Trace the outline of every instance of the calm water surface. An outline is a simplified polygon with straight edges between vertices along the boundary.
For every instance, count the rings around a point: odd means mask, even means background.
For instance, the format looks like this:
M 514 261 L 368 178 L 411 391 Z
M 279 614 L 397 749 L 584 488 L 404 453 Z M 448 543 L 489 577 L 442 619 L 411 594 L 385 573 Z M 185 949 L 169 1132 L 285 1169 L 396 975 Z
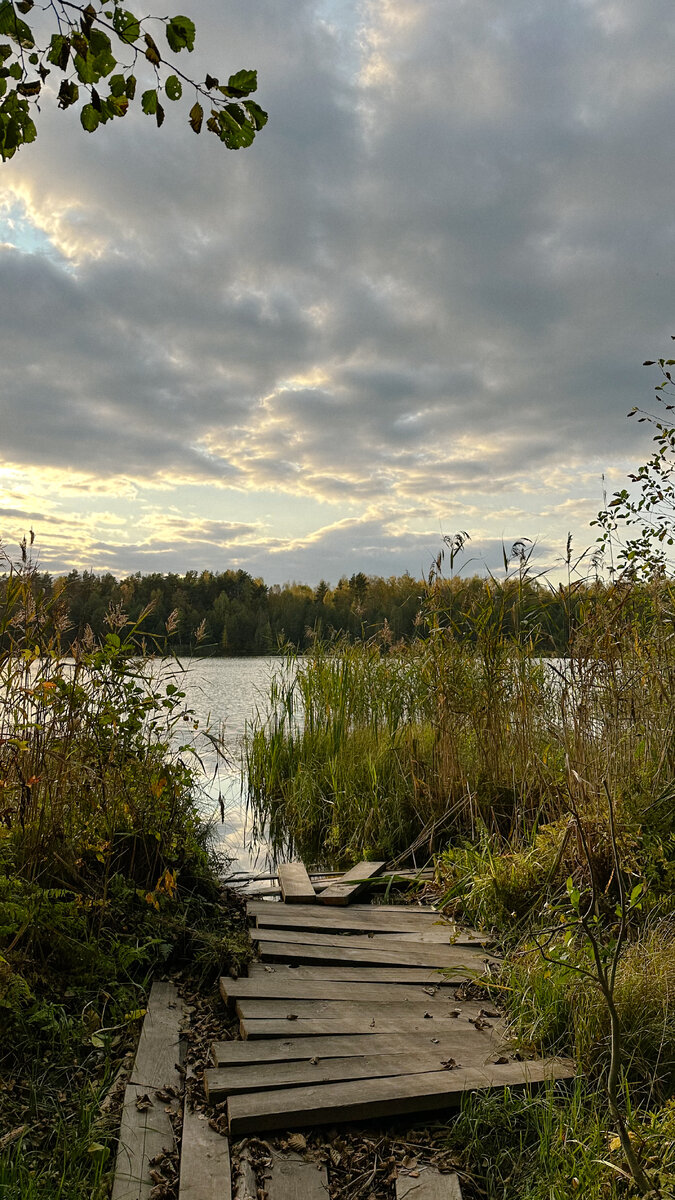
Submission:
M 203 763 L 203 804 L 205 815 L 214 822 L 214 843 L 232 859 L 231 871 L 266 866 L 266 847 L 250 845 L 246 823 L 246 787 L 241 768 L 241 743 L 247 722 L 253 717 L 257 708 L 265 711 L 271 675 L 284 664 L 278 657 L 179 660 L 185 670 L 176 681 L 186 693 L 186 702 L 194 711 L 202 728 L 209 728 L 215 733 L 221 732 L 229 758 L 228 762 L 219 761 L 207 742 L 197 734 L 195 744 Z M 219 798 L 223 801 L 225 818 L 222 822 Z

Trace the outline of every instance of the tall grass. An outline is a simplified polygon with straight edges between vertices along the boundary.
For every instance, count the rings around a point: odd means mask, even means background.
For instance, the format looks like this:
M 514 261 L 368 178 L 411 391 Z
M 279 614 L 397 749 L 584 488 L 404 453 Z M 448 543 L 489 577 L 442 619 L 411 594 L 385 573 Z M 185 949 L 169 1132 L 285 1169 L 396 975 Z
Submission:
M 251 727 L 245 748 L 250 800 L 256 831 L 266 831 L 275 847 L 290 846 L 313 862 L 348 862 L 368 853 L 389 858 L 401 853 L 422 827 L 443 819 L 445 832 L 473 836 L 481 829 L 509 841 L 568 812 L 571 786 L 602 821 L 604 779 L 623 813 L 636 823 L 644 820 L 653 802 L 675 779 L 675 660 L 673 595 L 662 581 L 635 594 L 623 586 L 599 588 L 575 616 L 567 660 L 544 660 L 537 638 L 503 633 L 503 607 L 514 600 L 511 589 L 497 582 L 484 589 L 482 607 L 455 616 L 463 628 L 459 639 L 454 621 L 427 615 L 428 635 L 412 645 L 360 644 L 316 644 L 311 654 L 278 673 L 268 707 Z

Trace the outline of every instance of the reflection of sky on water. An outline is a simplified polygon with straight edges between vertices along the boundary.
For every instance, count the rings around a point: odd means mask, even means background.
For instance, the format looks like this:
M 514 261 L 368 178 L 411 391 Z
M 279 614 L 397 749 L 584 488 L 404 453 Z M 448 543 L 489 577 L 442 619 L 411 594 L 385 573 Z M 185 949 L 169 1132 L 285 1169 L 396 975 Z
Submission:
M 231 871 L 264 867 L 266 860 L 265 847 L 249 845 L 246 824 L 246 789 L 241 768 L 241 742 L 246 725 L 257 709 L 266 710 L 271 674 L 282 666 L 280 658 L 259 657 L 255 658 L 224 658 L 180 660 L 179 666 L 186 668 L 182 673 L 174 666 L 177 676 L 174 681 L 186 695 L 186 703 L 195 713 L 201 727 L 195 736 L 195 748 L 201 758 L 202 804 L 205 817 L 213 822 L 215 847 L 232 859 Z M 228 758 L 224 760 L 199 732 L 209 728 L 213 734 L 221 733 Z M 223 804 L 225 820 L 221 820 L 220 798 Z

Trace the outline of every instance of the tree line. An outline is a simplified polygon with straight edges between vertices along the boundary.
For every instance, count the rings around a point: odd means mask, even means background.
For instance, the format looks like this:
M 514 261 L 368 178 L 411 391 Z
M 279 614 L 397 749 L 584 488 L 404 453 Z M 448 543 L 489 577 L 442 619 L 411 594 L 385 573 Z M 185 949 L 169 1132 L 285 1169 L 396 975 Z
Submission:
M 386 578 L 361 572 L 342 577 L 334 587 L 323 580 L 315 587 L 295 582 L 272 586 L 242 570 L 136 574 L 120 579 L 110 574 L 74 570 L 62 577 L 36 571 L 32 575 L 34 595 L 47 603 L 60 596 L 61 619 L 60 644 L 65 651 L 82 638 L 103 638 L 108 630 L 111 611 L 139 626 L 148 648 L 169 646 L 177 653 L 225 656 L 271 655 L 290 647 L 303 653 L 318 639 L 380 639 L 384 647 L 412 641 L 440 629 L 463 641 L 477 641 L 487 631 L 531 645 L 540 654 L 565 654 L 586 623 L 601 611 L 648 620 L 668 583 L 612 583 L 590 580 L 555 586 L 519 572 L 499 582 L 484 576 L 420 579 L 409 574 Z

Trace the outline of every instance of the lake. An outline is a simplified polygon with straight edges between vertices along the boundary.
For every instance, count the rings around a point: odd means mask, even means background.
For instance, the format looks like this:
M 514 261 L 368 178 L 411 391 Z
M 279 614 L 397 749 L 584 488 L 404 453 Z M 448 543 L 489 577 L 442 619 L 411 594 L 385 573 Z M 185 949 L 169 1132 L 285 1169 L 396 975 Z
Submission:
M 265 711 L 271 675 L 284 665 L 279 657 L 179 659 L 184 672 L 174 680 L 186 693 L 186 702 L 194 711 L 202 728 L 208 727 L 215 733 L 221 732 L 230 760 L 229 764 L 218 763 L 216 755 L 205 740 L 197 736 L 196 746 L 204 765 L 202 777 L 204 814 L 213 824 L 215 845 L 232 859 L 231 871 L 265 867 L 266 861 L 266 847 L 252 847 L 248 845 L 246 822 L 246 789 L 241 770 L 241 743 L 247 722 L 254 716 L 257 707 Z M 221 821 L 219 795 L 224 803 L 225 821 Z

